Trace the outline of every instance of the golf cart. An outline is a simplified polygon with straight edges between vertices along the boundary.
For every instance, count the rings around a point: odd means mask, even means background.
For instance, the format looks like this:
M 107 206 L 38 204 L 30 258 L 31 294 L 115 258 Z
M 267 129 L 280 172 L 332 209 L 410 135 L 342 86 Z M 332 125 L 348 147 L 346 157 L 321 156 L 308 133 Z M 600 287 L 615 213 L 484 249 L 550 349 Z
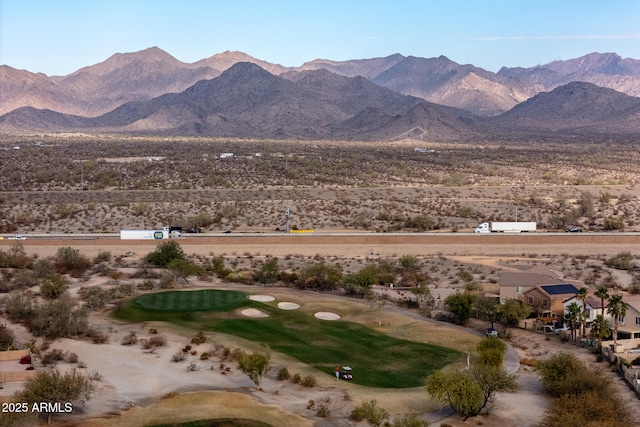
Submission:
M 343 366 L 340 375 L 342 379 L 347 380 L 351 380 L 352 378 L 352 368 L 347 366 Z

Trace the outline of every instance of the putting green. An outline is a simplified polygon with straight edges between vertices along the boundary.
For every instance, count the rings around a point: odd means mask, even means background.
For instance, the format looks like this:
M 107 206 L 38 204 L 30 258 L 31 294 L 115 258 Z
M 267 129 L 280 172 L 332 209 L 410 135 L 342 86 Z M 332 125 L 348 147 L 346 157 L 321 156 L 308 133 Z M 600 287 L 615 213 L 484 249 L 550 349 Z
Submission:
M 247 296 L 244 292 L 213 290 L 200 290 L 196 291 L 169 291 L 144 295 L 136 299 L 136 304 L 147 309 L 166 311 L 179 311 L 183 312 L 196 311 L 224 311 L 242 301 L 247 300 Z

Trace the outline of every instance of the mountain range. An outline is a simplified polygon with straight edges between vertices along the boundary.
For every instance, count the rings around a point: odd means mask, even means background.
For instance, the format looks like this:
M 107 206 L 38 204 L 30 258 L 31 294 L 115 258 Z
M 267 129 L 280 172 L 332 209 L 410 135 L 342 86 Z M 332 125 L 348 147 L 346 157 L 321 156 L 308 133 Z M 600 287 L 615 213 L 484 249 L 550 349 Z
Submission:
M 592 140 L 611 138 L 633 139 L 640 130 L 640 60 L 622 58 L 614 53 L 595 53 L 567 61 L 557 61 L 529 68 L 503 68 L 496 74 L 471 65 L 460 65 L 443 56 L 436 58 L 421 58 L 397 54 L 382 58 L 343 61 L 315 60 L 298 67 L 285 67 L 256 59 L 240 52 L 225 52 L 190 64 L 179 61 L 155 46 L 136 53 L 115 54 L 104 62 L 83 68 L 67 76 L 50 76 L 16 69 L 6 65 L 0 66 L 0 131 L 7 133 L 39 131 L 125 132 L 158 135 L 194 135 L 259 138 L 337 139 L 387 140 L 407 137 L 446 141 L 491 138 L 520 139 L 581 135 Z

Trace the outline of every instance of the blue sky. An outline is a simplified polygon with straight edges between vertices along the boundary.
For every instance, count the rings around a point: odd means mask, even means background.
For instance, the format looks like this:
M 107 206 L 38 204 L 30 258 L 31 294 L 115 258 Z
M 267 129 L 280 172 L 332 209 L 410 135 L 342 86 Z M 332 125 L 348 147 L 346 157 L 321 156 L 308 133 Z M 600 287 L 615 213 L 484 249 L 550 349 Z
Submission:
M 50 75 L 66 75 L 82 67 L 104 61 L 114 53 L 134 52 L 156 45 L 181 61 L 193 62 L 227 50 L 237 50 L 266 61 L 293 67 L 317 58 L 337 60 L 359 59 L 386 56 L 396 53 L 430 58 L 444 55 L 461 64 L 469 63 L 495 72 L 503 65 L 528 67 L 560 59 L 570 59 L 594 52 L 615 52 L 624 57 L 640 59 L 640 0 L 469 0 L 403 0 L 387 1 L 369 0 L 277 1 L 225 0 L 0 0 L 0 64 Z

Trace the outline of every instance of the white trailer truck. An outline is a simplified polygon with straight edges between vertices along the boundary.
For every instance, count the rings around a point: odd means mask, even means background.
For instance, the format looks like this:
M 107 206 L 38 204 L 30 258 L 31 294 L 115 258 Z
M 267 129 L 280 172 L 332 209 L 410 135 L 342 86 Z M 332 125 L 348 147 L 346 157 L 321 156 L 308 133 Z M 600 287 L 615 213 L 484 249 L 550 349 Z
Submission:
M 120 235 L 121 240 L 159 240 L 171 238 L 178 238 L 182 237 L 182 232 L 175 230 L 170 230 L 170 227 L 164 227 L 160 230 L 121 230 Z
M 485 222 L 480 224 L 474 229 L 474 233 L 478 234 L 491 233 L 504 232 L 513 233 L 532 232 L 536 231 L 536 222 Z

